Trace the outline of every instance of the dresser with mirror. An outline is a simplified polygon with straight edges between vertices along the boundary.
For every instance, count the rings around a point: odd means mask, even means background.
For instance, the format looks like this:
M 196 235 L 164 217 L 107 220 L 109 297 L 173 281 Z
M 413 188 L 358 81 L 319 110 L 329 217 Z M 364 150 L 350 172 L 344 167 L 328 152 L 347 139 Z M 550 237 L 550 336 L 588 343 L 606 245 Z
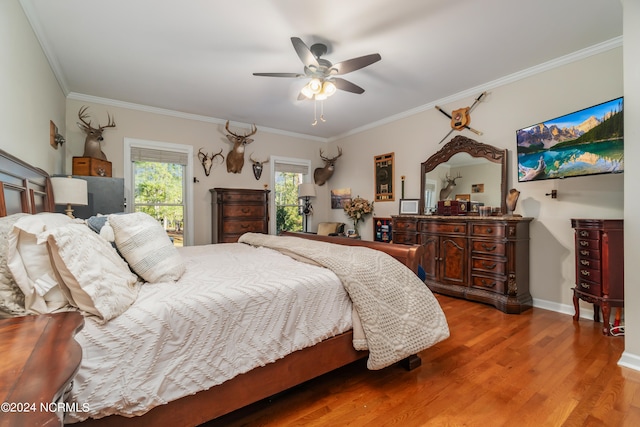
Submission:
M 532 298 L 529 292 L 529 225 L 532 219 L 507 213 L 507 151 L 458 135 L 421 164 L 421 192 L 419 202 L 419 215 L 397 215 L 392 217 L 393 243 L 422 245 L 425 249 L 421 262 L 425 275 L 425 283 L 434 292 L 490 304 L 507 313 L 521 313 L 532 306 Z M 459 200 L 467 207 L 455 215 L 439 213 L 439 207 L 449 202 Z M 457 177 L 454 187 L 448 185 L 453 177 Z M 446 194 L 446 200 L 440 200 Z

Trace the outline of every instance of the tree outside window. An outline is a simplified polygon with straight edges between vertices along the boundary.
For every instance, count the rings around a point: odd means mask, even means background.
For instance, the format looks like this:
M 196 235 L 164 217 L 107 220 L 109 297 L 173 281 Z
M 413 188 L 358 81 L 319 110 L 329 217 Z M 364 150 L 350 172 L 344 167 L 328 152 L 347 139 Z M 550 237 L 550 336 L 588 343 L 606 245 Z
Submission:
M 292 172 L 275 172 L 275 196 L 276 214 L 276 229 L 278 234 L 282 231 L 302 231 L 303 227 L 303 218 L 299 210 L 298 185 L 302 182 L 303 174 Z

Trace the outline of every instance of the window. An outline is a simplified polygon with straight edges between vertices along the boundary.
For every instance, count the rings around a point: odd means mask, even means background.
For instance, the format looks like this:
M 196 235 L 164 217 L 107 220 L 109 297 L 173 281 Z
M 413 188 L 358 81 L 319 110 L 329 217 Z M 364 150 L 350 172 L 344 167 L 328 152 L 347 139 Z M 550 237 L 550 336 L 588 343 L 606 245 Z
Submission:
M 192 160 L 193 150 L 191 146 L 150 141 L 142 141 L 125 138 L 125 192 L 128 200 L 133 201 L 127 209 L 132 212 L 145 212 L 158 220 L 164 227 L 176 246 L 193 245 L 193 216 L 191 207 L 192 193 L 192 188 L 189 184 L 193 179 Z
M 303 216 L 300 211 L 300 202 L 298 198 L 298 184 L 309 181 L 310 161 L 302 159 L 296 159 L 271 156 L 270 162 L 272 195 L 270 211 L 275 212 L 275 221 L 271 221 L 270 225 L 272 234 L 278 234 L 281 230 L 292 231 L 303 231 Z

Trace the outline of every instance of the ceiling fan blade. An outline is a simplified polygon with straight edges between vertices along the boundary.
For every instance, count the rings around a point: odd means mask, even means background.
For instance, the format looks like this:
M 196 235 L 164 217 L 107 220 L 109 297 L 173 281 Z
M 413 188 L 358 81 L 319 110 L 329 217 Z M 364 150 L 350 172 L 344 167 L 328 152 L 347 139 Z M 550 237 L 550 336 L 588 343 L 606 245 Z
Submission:
M 300 38 L 296 37 L 291 37 L 291 41 L 296 52 L 299 57 L 305 66 L 306 67 L 313 66 L 317 68 L 319 67 L 318 61 L 309 48 Z
M 259 76 L 276 77 L 297 78 L 301 77 L 305 77 L 305 75 L 304 74 L 296 73 L 253 73 L 254 76 Z
M 376 62 L 381 60 L 381 56 L 376 53 L 344 61 L 333 65 L 331 74 L 338 75 L 346 74 L 359 69 L 363 68 Z
M 365 90 L 359 86 L 344 79 L 340 78 L 333 78 L 332 77 L 331 82 L 332 80 L 338 89 L 358 94 L 362 94 Z

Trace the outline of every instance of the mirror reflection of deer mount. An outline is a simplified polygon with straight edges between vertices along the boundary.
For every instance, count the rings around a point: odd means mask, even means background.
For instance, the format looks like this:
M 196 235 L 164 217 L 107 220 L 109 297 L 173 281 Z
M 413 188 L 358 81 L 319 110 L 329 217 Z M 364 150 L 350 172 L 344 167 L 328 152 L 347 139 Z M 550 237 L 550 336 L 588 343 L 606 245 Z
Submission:
M 394 163 L 394 153 L 386 153 L 388 154 L 379 155 L 374 157 L 375 183 L 375 201 L 381 202 L 382 201 L 394 201 L 394 187 L 393 183 Z
M 454 194 L 470 194 L 471 202 L 481 203 L 485 206 L 490 206 L 499 209 L 501 213 L 506 213 L 507 178 L 507 149 L 502 149 L 470 139 L 459 134 L 453 138 L 438 151 L 421 164 L 420 214 L 427 214 L 435 212 L 440 192 L 445 186 L 443 182 L 447 176 L 454 178 L 459 174 L 464 178 L 456 180 Z M 484 187 L 484 193 L 475 193 L 471 190 L 472 185 L 482 182 Z

